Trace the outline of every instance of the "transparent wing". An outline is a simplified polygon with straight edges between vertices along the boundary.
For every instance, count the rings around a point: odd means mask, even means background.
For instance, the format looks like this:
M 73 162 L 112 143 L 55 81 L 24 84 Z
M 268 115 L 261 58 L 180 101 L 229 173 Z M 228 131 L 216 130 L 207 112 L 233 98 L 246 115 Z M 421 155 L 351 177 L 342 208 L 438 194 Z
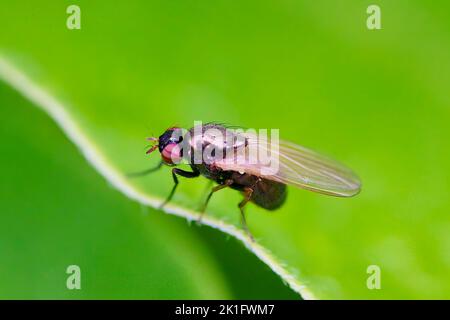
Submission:
M 228 155 L 224 158 L 215 162 L 215 165 L 224 170 L 230 170 L 257 175 L 272 180 L 328 195 L 345 197 L 349 197 L 355 195 L 360 191 L 361 185 L 360 181 L 356 174 L 343 165 L 325 156 L 313 151 L 286 141 L 281 141 L 277 144 L 272 144 L 265 140 L 258 139 L 250 136 L 246 138 L 248 142 L 244 151 L 232 155 Z M 256 152 L 257 158 L 254 157 Z M 267 156 L 260 156 L 263 154 Z

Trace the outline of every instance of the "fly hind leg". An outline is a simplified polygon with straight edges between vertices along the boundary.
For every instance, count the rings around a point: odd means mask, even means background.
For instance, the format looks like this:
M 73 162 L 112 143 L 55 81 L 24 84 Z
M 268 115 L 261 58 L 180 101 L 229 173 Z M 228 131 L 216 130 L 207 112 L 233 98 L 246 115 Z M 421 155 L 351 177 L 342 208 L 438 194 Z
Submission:
M 254 239 L 248 228 L 246 221 L 244 210 L 244 207 L 251 199 L 254 189 L 250 187 L 248 187 L 244 189 L 244 198 L 238 205 L 241 215 L 241 220 L 242 226 L 244 230 L 252 241 L 254 241 Z

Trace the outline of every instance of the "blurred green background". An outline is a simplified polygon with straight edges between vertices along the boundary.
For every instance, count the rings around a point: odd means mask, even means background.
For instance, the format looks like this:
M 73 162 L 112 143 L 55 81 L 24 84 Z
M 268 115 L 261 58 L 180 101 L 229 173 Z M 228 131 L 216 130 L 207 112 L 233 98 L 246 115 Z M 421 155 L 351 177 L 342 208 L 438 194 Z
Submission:
M 277 212 L 268 212 L 254 206 L 247 207 L 249 225 L 258 242 L 271 251 L 318 298 L 418 299 L 450 298 L 450 163 L 448 147 L 450 64 L 450 4 L 446 1 L 305 1 L 301 0 L 251 1 L 55 1 L 17 1 L 0 4 L 0 54 L 60 101 L 109 162 L 124 173 L 156 165 L 158 156 L 145 157 L 145 137 L 162 133 L 169 126 L 191 127 L 194 120 L 215 120 L 255 128 L 280 128 L 280 137 L 324 152 L 348 164 L 363 180 L 363 193 L 352 199 L 336 199 L 290 187 L 287 204 Z M 15 92 L 6 81 L 0 85 L 2 168 L 0 227 L 0 298 L 299 298 L 266 266 L 235 240 L 210 228 L 187 224 L 184 220 L 150 208 L 143 208 L 108 186 L 57 127 L 44 113 Z M 241 195 L 226 189 L 213 197 L 207 214 L 240 226 L 237 205 Z M 154 196 L 164 198 L 173 184 L 169 169 L 164 169 L 148 177 L 130 182 Z M 206 180 L 182 181 L 173 202 L 195 210 L 204 193 Z M 82 291 L 70 291 L 65 288 L 65 267 L 77 263 L 82 269 Z M 366 8 L 373 3 L 381 6 L 382 30 L 366 29 Z M 72 3 L 81 7 L 81 30 L 66 29 L 66 7 Z M 366 285 L 368 265 L 381 267 L 381 290 L 369 290 Z

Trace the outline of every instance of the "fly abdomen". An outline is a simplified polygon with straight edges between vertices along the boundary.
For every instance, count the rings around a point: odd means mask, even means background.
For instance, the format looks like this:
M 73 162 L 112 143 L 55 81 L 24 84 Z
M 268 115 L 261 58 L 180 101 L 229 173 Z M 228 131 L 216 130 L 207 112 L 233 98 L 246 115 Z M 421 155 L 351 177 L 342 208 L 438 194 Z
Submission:
M 231 188 L 243 191 L 249 188 L 253 190 L 250 200 L 257 205 L 268 210 L 274 210 L 280 207 L 285 201 L 287 194 L 287 189 L 286 185 L 278 182 L 258 177 L 254 175 L 246 174 L 241 174 L 237 172 L 233 172 L 231 178 L 234 182 Z
M 251 198 L 252 202 L 253 202 L 259 206 L 268 210 L 274 210 L 279 208 L 285 201 L 287 194 L 287 188 L 285 184 L 280 183 L 273 181 L 265 179 L 261 179 L 254 188 Z

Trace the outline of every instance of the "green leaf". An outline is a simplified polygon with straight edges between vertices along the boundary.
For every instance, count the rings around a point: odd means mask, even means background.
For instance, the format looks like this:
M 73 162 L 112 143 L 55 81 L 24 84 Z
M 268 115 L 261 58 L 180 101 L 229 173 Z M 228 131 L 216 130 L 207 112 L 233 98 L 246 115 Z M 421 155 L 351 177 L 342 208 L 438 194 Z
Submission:
M 0 276 L 2 283 L 0 290 L 0 298 L 6 299 L 131 298 L 175 299 L 284 298 L 297 298 L 268 268 L 234 241 L 225 241 L 224 237 L 215 232 L 188 225 L 181 220 L 138 205 L 110 187 L 82 158 L 71 142 L 67 140 L 47 116 L 0 81 L 0 94 L 2 107 L 0 111 L 0 139 L 3 154 L 0 163 L 3 170 L 0 197 L 2 208 L 0 219 Z M 81 290 L 68 290 L 66 286 L 66 268 L 74 264 L 81 268 Z M 242 264 L 251 269 L 251 273 L 232 264 Z
M 445 298 L 450 294 L 450 250 L 448 202 L 450 164 L 445 141 L 449 139 L 448 87 L 450 83 L 449 40 L 448 4 L 424 4 L 419 1 L 381 1 L 383 30 L 367 31 L 365 24 L 367 3 L 250 1 L 240 2 L 218 1 L 213 4 L 207 0 L 193 3 L 180 1 L 132 1 L 112 5 L 102 1 L 79 2 L 82 14 L 81 30 L 68 30 L 65 26 L 67 1 L 56 6 L 50 1 L 41 1 L 37 4 L 15 2 L 0 13 L 0 43 L 5 61 L 1 75 L 3 79 L 52 116 L 95 168 L 117 189 L 144 205 L 157 206 L 170 190 L 172 182 L 167 169 L 139 180 L 126 179 L 124 173 L 147 168 L 157 163 L 157 158 L 144 156 L 145 137 L 159 134 L 175 124 L 190 128 L 195 120 L 216 120 L 251 127 L 280 128 L 281 137 L 328 153 L 348 164 L 363 178 L 363 192 L 353 199 L 336 199 L 290 188 L 287 204 L 275 214 L 249 205 L 247 221 L 258 242 L 249 242 L 240 228 L 237 205 L 241 196 L 229 189 L 214 195 L 204 223 L 237 237 L 254 253 L 297 292 L 308 298 Z M 170 213 L 193 220 L 206 183 L 200 179 L 196 181 L 182 181 L 173 203 L 165 209 Z M 366 285 L 369 265 L 381 266 L 382 290 L 369 290 Z

